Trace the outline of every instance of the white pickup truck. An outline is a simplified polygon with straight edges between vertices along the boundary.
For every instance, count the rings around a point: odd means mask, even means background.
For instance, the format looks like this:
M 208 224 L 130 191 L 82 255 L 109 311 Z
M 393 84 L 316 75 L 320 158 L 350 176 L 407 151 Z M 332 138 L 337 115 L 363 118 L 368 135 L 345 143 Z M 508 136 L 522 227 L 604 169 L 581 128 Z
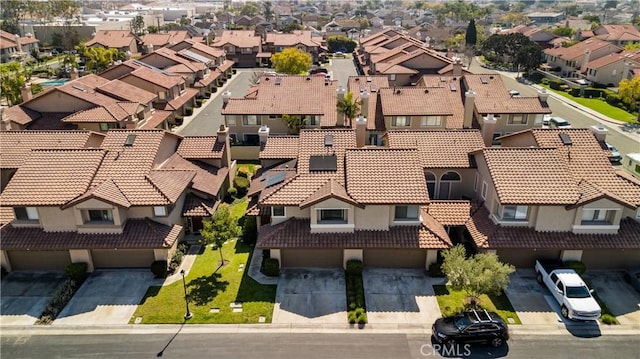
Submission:
M 592 295 L 593 291 L 589 289 L 580 276 L 572 269 L 563 268 L 561 264 L 556 262 L 546 262 L 536 261 L 535 267 L 537 275 L 536 277 L 538 282 L 547 286 L 553 296 L 561 306 L 561 312 L 562 316 L 569 319 L 589 321 L 598 319 L 601 315 L 601 309 L 597 302 Z

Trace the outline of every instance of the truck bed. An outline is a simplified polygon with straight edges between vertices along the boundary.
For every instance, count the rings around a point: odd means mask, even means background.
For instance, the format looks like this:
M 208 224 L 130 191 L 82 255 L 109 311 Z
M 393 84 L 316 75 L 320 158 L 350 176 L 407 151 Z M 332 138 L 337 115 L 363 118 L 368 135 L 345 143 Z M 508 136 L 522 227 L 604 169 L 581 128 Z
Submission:
M 537 260 L 548 275 L 552 270 L 562 269 L 569 269 L 562 261 L 558 260 Z

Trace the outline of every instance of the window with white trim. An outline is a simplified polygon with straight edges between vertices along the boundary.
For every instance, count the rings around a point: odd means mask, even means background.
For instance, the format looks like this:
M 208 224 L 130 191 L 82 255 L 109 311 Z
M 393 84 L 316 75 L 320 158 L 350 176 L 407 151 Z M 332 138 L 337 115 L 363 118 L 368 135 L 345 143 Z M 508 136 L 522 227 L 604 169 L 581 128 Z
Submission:
M 518 205 L 498 205 L 498 215 L 501 220 L 512 221 L 522 221 L 527 220 L 528 214 L 528 206 Z
M 433 199 L 435 198 L 436 181 L 436 177 L 433 173 L 429 172 L 428 171 L 425 175 L 429 197 Z
M 410 126 L 410 121 L 407 116 L 395 116 L 392 120 L 392 126 L 399 127 L 406 127 Z
M 415 205 L 403 205 L 401 206 L 395 206 L 395 211 L 394 220 L 398 221 L 417 220 L 419 215 L 419 206 Z
M 486 200 L 487 196 L 488 189 L 488 185 L 487 182 L 483 181 L 482 187 L 481 196 L 483 200 Z
M 236 117 L 233 115 L 226 117 L 226 121 L 228 126 L 235 126 L 236 124 Z
M 347 209 L 319 209 L 318 218 L 318 224 L 347 224 Z
M 284 217 L 285 215 L 285 210 L 284 206 L 273 206 L 272 209 L 272 216 L 275 217 Z
M 167 210 L 165 206 L 154 206 L 153 208 L 155 217 L 166 217 L 167 215 Z
M 258 119 L 257 115 L 245 115 L 243 118 L 243 124 L 246 125 L 258 125 Z
M 84 224 L 112 224 L 114 223 L 112 210 L 87 210 L 87 218 Z
M 522 124 L 526 125 L 527 123 L 527 115 L 525 114 L 514 114 L 510 116 L 508 120 L 508 124 L 518 124 L 518 125 Z
M 39 220 L 39 218 L 37 210 L 35 207 L 14 207 L 14 212 L 16 219 L 21 220 Z
M 389 76 L 389 80 L 391 81 L 395 81 L 396 79 L 396 74 L 390 74 Z
M 421 127 L 441 126 L 442 121 L 441 120 L 441 116 L 421 116 Z
M 252 48 L 248 47 L 250 48 L 241 48 L 241 53 L 244 54 L 251 54 L 252 52 Z
M 615 211 L 603 209 L 588 209 L 584 208 L 582 211 L 581 225 L 608 225 L 612 224 Z
M 477 189 L 479 181 L 479 175 L 476 171 L 474 179 L 474 183 L 473 188 L 474 192 L 477 192 Z

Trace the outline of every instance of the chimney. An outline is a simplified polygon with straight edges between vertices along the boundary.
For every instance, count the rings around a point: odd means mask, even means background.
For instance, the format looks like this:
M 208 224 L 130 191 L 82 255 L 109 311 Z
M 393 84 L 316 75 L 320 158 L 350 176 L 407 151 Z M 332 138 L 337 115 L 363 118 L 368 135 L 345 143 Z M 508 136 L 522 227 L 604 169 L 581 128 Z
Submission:
M 356 144 L 358 148 L 360 148 L 364 147 L 366 143 L 367 129 L 367 118 L 362 115 L 361 115 L 356 118 Z
M 31 86 L 25 83 L 21 88 L 21 94 L 23 102 L 29 101 L 33 96 L 31 90 Z
M 483 117 L 483 123 L 481 127 L 481 133 L 486 147 L 491 147 L 493 142 L 493 136 L 495 129 L 497 121 L 493 114 L 489 114 L 485 117 Z
M 598 125 L 594 125 L 590 127 L 591 130 L 598 141 L 603 142 L 605 141 L 608 130 L 600 123 L 596 124 Z
M 72 68 L 70 72 L 70 80 L 74 80 L 78 79 L 79 75 L 78 70 L 77 68 Z
M 469 90 L 465 93 L 464 108 L 464 119 L 463 128 L 472 128 L 473 119 L 474 115 L 475 101 L 475 93 L 473 90 Z
M 146 47 L 147 54 L 149 54 L 155 51 L 154 50 L 154 49 L 152 44 L 148 44 Z
M 545 88 L 542 88 L 539 92 L 538 90 L 538 95 L 540 102 L 546 103 L 548 99 L 549 94 Z
M 591 51 L 589 50 L 585 50 L 582 63 L 580 68 L 580 72 L 582 72 L 586 71 L 586 66 L 590 60 L 590 55 Z
M 361 99 L 361 113 L 365 115 L 363 116 L 368 116 L 369 105 L 369 101 L 370 95 L 368 91 L 364 90 L 360 95 Z
M 462 74 L 462 62 L 460 58 L 456 57 L 454 57 L 453 68 L 453 73 L 452 71 L 453 76 L 461 76 Z
M 345 124 L 345 115 L 338 110 L 337 111 L 337 119 L 336 126 L 339 127 L 343 127 Z M 336 90 L 337 96 L 337 101 L 339 102 L 344 100 L 346 92 L 346 89 L 341 86 L 338 86 L 340 87 Z
M 621 80 L 628 79 L 629 79 L 629 75 L 632 67 L 631 63 L 627 62 L 624 63 L 624 65 Z
M 231 97 L 231 92 L 227 90 L 222 93 L 223 107 L 224 108 L 225 108 L 229 101 Z
M 268 126 L 264 125 L 263 125 L 259 128 L 258 133 L 261 145 L 267 144 L 266 143 L 269 136 L 270 130 Z
M 22 46 L 20 40 L 20 35 L 18 34 L 15 35 L 15 39 L 17 50 L 18 53 L 22 52 Z
M 221 167 L 227 167 L 229 170 L 229 180 L 232 184 L 235 176 L 233 169 L 232 171 L 231 148 L 230 143 L 229 128 L 222 124 L 221 124 L 217 132 L 216 144 L 223 143 L 224 145 Z

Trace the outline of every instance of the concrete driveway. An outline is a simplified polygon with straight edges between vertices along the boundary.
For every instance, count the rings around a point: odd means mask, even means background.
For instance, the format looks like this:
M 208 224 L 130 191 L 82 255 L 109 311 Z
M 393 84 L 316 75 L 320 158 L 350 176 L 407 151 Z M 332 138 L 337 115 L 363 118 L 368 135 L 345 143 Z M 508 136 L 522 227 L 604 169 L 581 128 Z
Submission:
M 417 269 L 371 268 L 365 268 L 363 274 L 364 287 L 368 321 L 371 324 L 383 323 L 390 324 L 417 324 L 421 325 L 433 323 L 441 314 L 433 288 L 433 284 L 442 284 L 444 280 L 440 278 L 434 279 L 425 275 L 423 270 Z
M 66 280 L 66 275 L 61 272 L 12 272 L 7 277 L 2 280 L 0 289 L 1 295 L 0 325 L 31 325 L 35 323 L 38 318 L 42 313 L 48 302 L 56 290 Z
M 505 292 L 522 323 L 523 324 L 556 324 L 562 321 L 561 317 L 556 312 L 556 310 L 551 305 L 555 299 L 551 295 L 547 288 L 536 281 L 535 269 L 519 269 L 512 274 L 509 286 Z
M 101 270 L 93 273 L 85 282 L 53 323 L 53 325 L 101 325 L 128 324 L 139 303 L 154 279 L 154 275 L 148 270 Z
M 347 324 L 347 317 L 346 296 L 344 271 L 340 268 L 287 268 L 280 271 L 272 322 L 277 323 L 308 323 L 321 324 L 334 323 Z
M 625 282 L 622 271 L 608 270 L 610 271 L 600 270 L 588 270 L 583 276 L 586 282 L 590 284 L 598 296 L 609 308 L 613 314 L 621 324 L 637 325 L 640 324 L 640 294 L 630 285 Z

